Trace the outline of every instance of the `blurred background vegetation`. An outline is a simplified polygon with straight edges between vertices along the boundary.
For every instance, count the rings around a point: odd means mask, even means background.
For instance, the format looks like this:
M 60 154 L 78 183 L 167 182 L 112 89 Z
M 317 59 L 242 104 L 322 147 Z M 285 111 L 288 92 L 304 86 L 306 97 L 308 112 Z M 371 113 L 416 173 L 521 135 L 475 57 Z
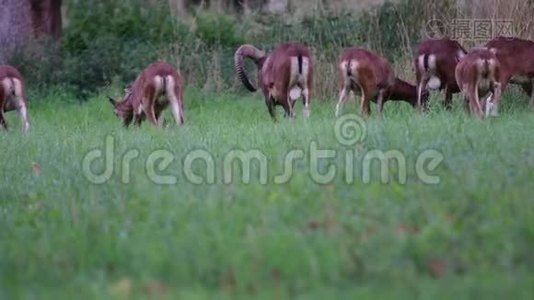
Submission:
M 373 0 L 213 0 L 209 1 L 183 0 L 86 0 L 64 0 L 62 4 L 62 33 L 58 43 L 48 36 L 35 39 L 7 61 L 20 69 L 31 87 L 43 87 L 58 85 L 73 89 L 81 99 L 100 89 L 113 84 L 123 85 L 133 80 L 138 72 L 155 60 L 166 60 L 180 69 L 186 79 L 186 83 L 210 91 L 242 91 L 233 74 L 233 53 L 239 45 L 246 42 L 268 50 L 281 41 L 302 41 L 312 49 L 316 66 L 315 99 L 335 99 L 337 86 L 334 80 L 337 57 L 343 47 L 360 46 L 377 51 L 392 61 L 399 76 L 413 81 L 413 70 L 411 64 L 413 47 L 423 38 L 428 37 L 430 29 L 434 35 L 447 35 L 447 28 L 428 28 L 429 20 L 443 20 L 445 23 L 456 18 L 471 18 L 514 19 L 514 33 L 525 38 L 532 38 L 534 33 L 531 24 L 534 7 L 533 1 L 517 0 L 410 0 L 393 1 Z

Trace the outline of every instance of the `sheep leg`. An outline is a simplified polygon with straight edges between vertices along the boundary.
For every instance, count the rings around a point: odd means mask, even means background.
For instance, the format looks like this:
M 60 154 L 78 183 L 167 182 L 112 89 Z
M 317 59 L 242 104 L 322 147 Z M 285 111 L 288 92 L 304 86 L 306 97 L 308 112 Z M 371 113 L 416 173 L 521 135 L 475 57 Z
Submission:
M 1 127 L 7 130 L 8 128 L 7 121 L 6 123 L 4 110 L 1 106 L 0 108 L 0 127 Z
M 418 83 L 417 90 L 417 110 L 420 112 L 422 112 L 422 93 L 427 89 L 425 88 L 428 83 L 428 80 L 424 78 Z M 425 106 L 427 105 L 425 102 Z
M 367 90 L 361 89 L 361 98 L 360 109 L 361 113 L 364 118 L 368 118 L 370 114 L 370 99 L 368 98 L 368 94 L 369 94 Z
M 283 91 L 281 94 L 281 95 L 280 99 L 284 99 L 283 103 L 282 104 L 283 107 L 285 112 L 285 117 L 288 118 L 292 119 L 294 116 L 293 110 L 293 106 L 291 104 L 291 100 L 287 91 Z
M 478 83 L 477 82 L 474 86 L 469 89 L 469 100 L 472 112 L 477 118 L 482 118 L 483 116 L 479 98 L 478 90 L 477 85 L 478 87 Z
M 274 99 L 268 91 L 264 91 L 264 97 L 267 108 L 272 120 L 275 121 L 277 120 L 275 113 L 274 103 Z
M 309 118 L 310 114 L 309 101 L 310 103 L 310 92 L 308 88 L 304 88 L 302 92 L 302 96 L 304 108 L 303 109 L 303 115 L 305 119 Z
M 529 88 L 525 87 L 524 86 L 524 90 L 530 95 L 530 106 L 532 111 L 534 111 L 534 78 L 530 83 Z
M 493 87 L 491 103 L 487 103 L 487 105 L 490 105 L 489 113 L 485 116 L 498 116 L 498 108 L 500 104 L 501 96 L 502 92 L 501 85 L 499 82 L 493 82 Z
M 444 102 L 443 104 L 446 110 L 451 110 L 452 108 L 452 93 L 448 85 L 447 87 L 446 85 L 445 90 L 445 95 Z
M 380 90 L 379 90 L 377 98 L 377 107 L 378 115 L 379 119 L 382 119 L 382 114 L 384 102 L 384 90 L 382 89 Z
M 349 93 L 350 92 L 348 88 L 346 86 L 342 88 L 339 94 L 339 98 L 338 102 L 336 106 L 335 116 L 338 117 L 341 113 L 342 108 L 343 104 L 347 101 Z

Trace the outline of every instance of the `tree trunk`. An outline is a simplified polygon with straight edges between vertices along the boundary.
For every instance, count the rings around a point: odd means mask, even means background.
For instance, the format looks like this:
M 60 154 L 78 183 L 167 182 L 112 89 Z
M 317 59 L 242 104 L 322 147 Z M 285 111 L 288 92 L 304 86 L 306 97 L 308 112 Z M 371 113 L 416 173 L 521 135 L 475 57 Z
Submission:
M 61 14 L 61 0 L 29 0 L 31 6 L 33 27 L 35 36 L 38 37 L 49 35 L 56 39 L 59 39 L 61 32 L 62 21 Z
M 14 51 L 26 44 L 30 37 L 31 37 L 32 31 L 31 10 L 30 3 L 24 0 L 0 0 L 0 63 L 4 64 Z
M 0 63 L 6 63 L 13 54 L 19 49 L 24 46 L 32 39 L 44 36 L 49 35 L 56 39 L 60 37 L 62 23 L 61 16 L 61 0 L 0 0 Z

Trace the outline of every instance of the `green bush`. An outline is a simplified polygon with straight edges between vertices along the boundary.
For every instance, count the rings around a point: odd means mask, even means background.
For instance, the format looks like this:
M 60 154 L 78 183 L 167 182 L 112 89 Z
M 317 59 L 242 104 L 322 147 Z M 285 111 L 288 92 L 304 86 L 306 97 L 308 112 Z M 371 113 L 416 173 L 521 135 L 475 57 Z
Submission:
M 16 66 L 19 71 L 23 74 L 27 85 L 41 87 L 57 83 L 59 79 L 59 73 L 61 70 L 61 47 L 50 38 L 42 38 L 31 42 L 21 51 L 20 51 L 10 60 L 9 64 Z
M 12 64 L 20 68 L 30 86 L 57 85 L 67 85 L 73 87 L 79 97 L 83 99 L 99 88 L 109 84 L 112 78 L 118 77 L 123 82 L 132 81 L 140 70 L 154 60 L 166 57 L 160 51 L 177 40 L 177 34 L 185 35 L 187 31 L 183 25 L 178 26 L 168 10 L 162 5 L 152 4 L 148 5 L 142 0 L 115 1 L 111 0 L 77 1 L 67 1 L 68 9 L 68 24 L 64 30 L 61 43 L 56 44 L 47 39 L 32 42 L 26 49 L 12 59 Z
M 414 0 L 386 4 L 361 14 L 344 13 L 335 15 L 328 11 L 320 11 L 318 15 L 304 17 L 300 19 L 280 15 L 254 14 L 238 18 L 234 15 L 198 10 L 190 22 L 176 19 L 170 11 L 166 1 L 126 0 L 122 1 L 106 0 L 79 1 L 67 0 L 67 20 L 59 46 L 42 40 L 37 48 L 33 45 L 16 58 L 16 65 L 20 67 L 30 83 L 37 86 L 59 84 L 72 86 L 79 97 L 84 98 L 100 88 L 110 84 L 113 78 L 117 82 L 126 83 L 134 80 L 139 71 L 155 60 L 166 60 L 180 68 L 188 85 L 219 90 L 231 88 L 236 82 L 233 67 L 233 53 L 240 44 L 249 43 L 268 51 L 281 42 L 295 41 L 302 42 L 311 48 L 317 65 L 316 77 L 318 97 L 329 97 L 337 88 L 332 78 L 335 74 L 335 61 L 343 48 L 355 46 L 366 47 L 382 54 L 392 60 L 405 55 L 418 39 L 425 20 L 413 15 L 424 15 L 424 9 Z
M 130 81 L 134 79 L 138 71 L 156 58 L 156 50 L 170 43 L 175 40 L 175 27 L 170 13 L 160 5 L 146 5 L 145 1 L 138 0 L 115 1 L 111 0 L 100 0 L 85 2 L 72 1 L 68 2 L 71 21 L 65 30 L 62 42 L 64 54 L 64 61 L 60 78 L 63 82 L 75 86 L 82 97 L 98 88 L 110 83 L 112 77 L 119 76 L 122 81 Z
M 135 40 L 157 45 L 175 40 L 175 31 L 173 18 L 168 10 L 165 6 L 158 4 L 146 4 L 146 1 L 140 0 L 126 0 L 120 1 L 108 0 L 84 1 L 71 1 L 68 3 L 70 12 L 69 19 L 71 20 L 64 33 L 63 40 L 64 47 L 67 52 L 72 54 L 76 54 L 90 47 L 94 40 L 103 36 L 113 36 L 123 41 L 130 41 Z
M 243 40 L 237 32 L 235 22 L 235 20 L 227 15 L 209 12 L 202 12 L 196 16 L 196 28 L 195 33 L 197 37 L 209 46 L 214 47 L 234 47 L 244 42 Z

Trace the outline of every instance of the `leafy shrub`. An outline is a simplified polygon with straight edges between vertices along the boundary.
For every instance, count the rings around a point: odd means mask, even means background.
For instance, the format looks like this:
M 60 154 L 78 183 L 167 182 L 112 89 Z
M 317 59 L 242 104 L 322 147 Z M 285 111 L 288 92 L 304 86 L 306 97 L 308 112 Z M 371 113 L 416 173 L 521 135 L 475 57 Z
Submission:
M 317 15 L 296 19 L 281 15 L 253 14 L 239 18 L 239 23 L 235 16 L 209 11 L 197 11 L 191 23 L 185 23 L 172 16 L 166 1 L 125 0 L 121 1 L 107 0 L 94 0 L 88 1 L 66 0 L 68 11 L 66 24 L 60 46 L 40 40 L 40 46 L 32 46 L 16 58 L 17 64 L 33 85 L 63 84 L 72 86 L 79 97 L 85 98 L 94 91 L 111 83 L 112 79 L 124 83 L 134 80 L 139 71 L 155 60 L 166 60 L 178 67 L 183 74 L 187 84 L 218 91 L 236 86 L 232 55 L 238 46 L 246 41 L 268 51 L 280 42 L 299 41 L 310 47 L 316 63 L 316 96 L 321 97 L 331 96 L 337 88 L 335 82 L 335 62 L 342 48 L 354 46 L 366 47 L 379 52 L 391 60 L 411 54 L 406 52 L 418 38 L 425 20 L 413 15 L 425 15 L 424 9 L 417 0 L 410 0 L 385 4 L 362 14 L 333 14 L 328 11 L 319 11 Z
M 56 44 L 47 39 L 38 40 L 31 43 L 12 60 L 12 64 L 18 66 L 31 86 L 39 86 L 51 84 L 71 85 L 77 92 L 77 96 L 84 98 L 97 89 L 110 83 L 111 79 L 117 76 L 124 82 L 133 80 L 139 71 L 155 59 L 164 57 L 160 50 L 176 41 L 176 34 L 183 34 L 189 30 L 177 25 L 170 13 L 164 6 L 156 4 L 147 5 L 144 0 L 132 0 L 118 1 L 110 0 L 76 1 L 67 1 L 69 22 L 64 30 L 61 43 Z
M 113 36 L 123 41 L 127 41 L 136 40 L 157 45 L 171 41 L 175 39 L 175 31 L 173 18 L 168 10 L 163 5 L 157 4 L 148 4 L 142 0 L 125 0 L 121 1 L 107 0 L 98 0 L 94 1 L 70 1 L 69 5 L 70 13 L 69 19 L 71 20 L 69 25 L 64 32 L 63 41 L 65 50 L 69 53 L 75 54 L 86 49 L 96 38 L 104 36 Z
M 236 30 L 235 20 L 229 16 L 224 14 L 208 12 L 200 12 L 196 18 L 196 31 L 195 29 L 196 36 L 209 46 L 214 47 L 234 47 L 242 43 L 242 39 Z
M 42 38 L 31 42 L 23 49 L 13 57 L 9 63 L 14 66 L 22 73 L 27 84 L 34 86 L 36 85 L 43 86 L 56 83 L 59 79 L 58 75 L 61 68 L 61 48 L 50 38 Z

